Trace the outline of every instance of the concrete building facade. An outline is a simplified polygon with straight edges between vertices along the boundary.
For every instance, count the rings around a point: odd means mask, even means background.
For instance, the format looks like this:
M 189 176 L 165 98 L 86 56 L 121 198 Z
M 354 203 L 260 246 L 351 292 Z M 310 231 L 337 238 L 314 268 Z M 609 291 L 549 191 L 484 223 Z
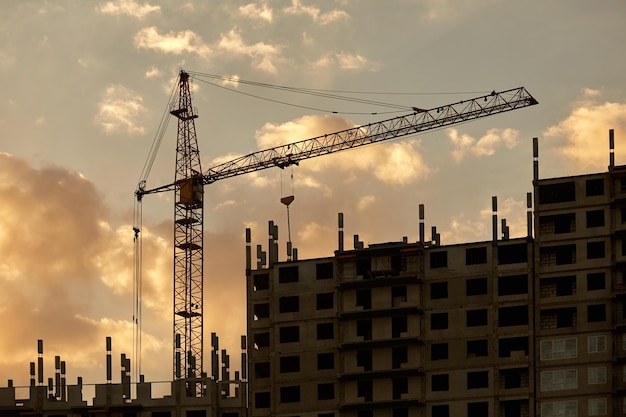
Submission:
M 608 172 L 560 178 L 539 179 L 536 152 L 533 193 L 528 195 L 527 236 L 510 239 L 505 221 L 498 222 L 495 198 L 491 241 L 442 246 L 434 228 L 431 240 L 424 240 L 423 219 L 420 215 L 420 239 L 364 246 L 355 235 L 353 249 L 343 249 L 343 227 L 340 215 L 338 248 L 333 257 L 279 262 L 275 226 L 271 223 L 267 254 L 257 245 L 255 269 L 248 242 L 248 290 L 249 416 L 341 417 L 470 416 L 501 417 L 626 416 L 626 242 L 626 167 L 614 167 L 612 149 Z

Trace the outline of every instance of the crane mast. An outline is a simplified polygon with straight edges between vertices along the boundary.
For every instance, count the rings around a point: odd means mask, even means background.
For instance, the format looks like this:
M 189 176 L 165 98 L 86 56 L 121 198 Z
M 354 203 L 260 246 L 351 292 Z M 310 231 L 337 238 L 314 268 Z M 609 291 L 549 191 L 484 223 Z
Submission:
M 306 159 L 445 127 L 488 116 L 536 105 L 538 101 L 522 87 L 490 94 L 426 110 L 413 107 L 413 113 L 251 153 L 213 167 L 202 173 L 194 121 L 198 117 L 192 106 L 188 72 L 180 71 L 178 101 L 170 113 L 178 119 L 175 182 L 147 190 L 143 180 L 134 194 L 140 202 L 144 195 L 170 191 L 175 191 L 174 219 L 174 380 L 186 379 L 188 396 L 201 396 L 203 387 L 194 380 L 201 377 L 203 373 L 203 186 L 228 178 L 273 167 L 285 168 Z
M 202 385 L 193 383 L 192 378 L 200 378 L 203 371 L 203 200 L 202 174 L 195 125 L 196 114 L 192 106 L 188 74 L 181 70 L 179 81 L 179 94 L 177 106 L 169 112 L 178 119 L 176 155 L 174 214 L 174 303 L 173 307 L 174 367 L 174 379 L 178 380 L 182 378 L 190 380 L 187 387 L 189 396 L 199 394 Z

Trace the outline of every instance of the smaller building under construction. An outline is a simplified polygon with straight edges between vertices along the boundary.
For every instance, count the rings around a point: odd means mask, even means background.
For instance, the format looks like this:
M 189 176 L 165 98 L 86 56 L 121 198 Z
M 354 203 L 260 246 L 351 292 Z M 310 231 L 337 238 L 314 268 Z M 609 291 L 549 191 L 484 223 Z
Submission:
M 225 350 L 219 351 L 219 341 L 216 333 L 211 333 L 213 371 L 211 375 L 202 374 L 200 378 L 190 378 L 171 381 L 169 389 L 170 394 L 159 397 L 153 397 L 153 383 L 145 381 L 142 374 L 139 381 L 131 381 L 131 359 L 121 353 L 119 382 L 113 382 L 113 364 L 111 352 L 111 337 L 106 338 L 106 383 L 93 385 L 94 397 L 88 399 L 84 398 L 85 387 L 80 376 L 75 385 L 67 384 L 65 373 L 66 363 L 58 356 L 54 356 L 55 372 L 53 377 L 45 377 L 44 372 L 44 359 L 43 340 L 38 340 L 38 361 L 30 363 L 30 387 L 15 387 L 12 380 L 8 380 L 8 387 L 0 387 L 0 417 L 32 416 L 47 417 L 89 417 L 93 416 L 124 417 L 245 417 L 247 413 L 247 385 L 244 365 L 242 373 L 236 370 L 230 378 L 229 356 Z M 28 392 L 28 396 L 20 397 L 18 393 Z M 246 344 L 246 338 L 242 335 L 242 346 Z M 241 355 L 245 364 L 245 350 Z

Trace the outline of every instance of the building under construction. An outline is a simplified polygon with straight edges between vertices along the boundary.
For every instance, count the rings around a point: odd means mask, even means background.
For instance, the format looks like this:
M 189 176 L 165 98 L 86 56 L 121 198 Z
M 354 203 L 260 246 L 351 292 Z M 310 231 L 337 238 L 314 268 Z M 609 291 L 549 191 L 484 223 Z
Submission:
M 203 274 L 204 187 L 217 181 L 273 167 L 285 168 L 307 159 L 535 105 L 537 101 L 522 87 L 426 110 L 414 107 L 410 114 L 256 152 L 202 171 L 194 122 L 198 115 L 191 103 L 190 73 L 180 71 L 178 98 L 172 101 L 171 115 L 178 119 L 176 172 L 173 183 L 150 189 L 146 188 L 147 170 L 136 191 L 137 203 L 149 194 L 174 191 L 174 285 L 172 378 L 170 395 L 153 399 L 152 384 L 140 376 L 131 381 L 130 361 L 122 354 L 120 382 L 113 382 L 109 339 L 107 343 L 107 382 L 95 386 L 95 396 L 87 401 L 80 378 L 75 385 L 65 384 L 65 363 L 55 357 L 55 377 L 43 376 L 43 341 L 38 347 L 38 359 L 30 365 L 30 387 L 0 387 L 0 416 L 82 417 L 91 416 L 134 417 L 444 417 L 453 416 L 486 417 L 626 415 L 626 286 L 623 277 L 626 261 L 626 166 L 614 166 L 612 130 L 608 172 L 563 178 L 539 179 L 537 143 L 535 139 L 533 191 L 527 197 L 527 234 L 510 239 L 505 219 L 498 219 L 497 198 L 493 198 L 492 240 L 452 245 L 443 245 L 434 226 L 426 239 L 424 210 L 420 206 L 418 242 L 401 241 L 364 246 L 356 235 L 348 249 L 343 237 L 343 215 L 339 215 L 337 251 L 328 258 L 300 260 L 288 241 L 288 261 L 280 261 L 277 226 L 270 222 L 268 247 L 257 246 L 253 252 L 251 231 L 246 232 L 247 336 L 242 339 L 242 371 L 230 376 L 228 354 L 219 352 L 216 335 L 211 337 L 211 374 L 204 373 Z M 141 218 L 134 226 L 136 249 L 141 247 Z M 142 334 L 136 323 L 135 336 Z
M 428 417 L 626 416 L 626 249 L 626 166 L 614 166 L 612 130 L 608 172 L 562 178 L 538 179 L 537 143 L 535 139 L 534 193 L 527 196 L 527 236 L 510 239 L 505 219 L 497 219 L 497 199 L 493 199 L 493 232 L 491 241 L 442 246 L 436 228 L 425 238 L 423 206 L 419 211 L 419 242 L 402 241 L 364 246 L 356 235 L 350 248 L 344 246 L 343 215 L 338 216 L 338 248 L 333 257 L 279 262 L 276 226 L 270 223 L 268 247 L 252 249 L 248 232 L 248 287 L 249 416 L 350 417 Z

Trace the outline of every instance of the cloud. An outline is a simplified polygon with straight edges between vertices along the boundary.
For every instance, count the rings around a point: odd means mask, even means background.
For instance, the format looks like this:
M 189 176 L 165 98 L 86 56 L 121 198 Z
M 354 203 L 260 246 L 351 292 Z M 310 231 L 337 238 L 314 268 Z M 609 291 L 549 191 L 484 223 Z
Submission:
M 457 163 L 461 161 L 468 155 L 476 157 L 491 156 L 495 154 L 497 148 L 501 146 L 511 149 L 517 145 L 519 132 L 517 130 L 509 128 L 505 129 L 489 129 L 486 134 L 477 140 L 466 134 L 459 134 L 458 130 L 450 127 L 447 131 L 450 140 L 454 147 L 452 154 L 453 158 Z
M 272 9 L 268 7 L 266 2 L 263 2 L 259 5 L 254 3 L 250 3 L 244 6 L 240 6 L 238 10 L 241 15 L 248 18 L 253 19 L 263 20 L 269 23 L 273 22 L 273 13 Z
M 366 209 L 372 204 L 376 201 L 376 197 L 372 195 L 368 195 L 360 198 L 357 203 L 357 207 L 358 211 L 362 211 Z
M 349 18 L 348 13 L 342 10 L 335 9 L 325 13 L 322 13 L 318 7 L 312 6 L 306 6 L 302 4 L 300 0 L 292 0 L 291 6 L 286 7 L 282 10 L 285 14 L 298 15 L 307 15 L 311 17 L 313 21 L 322 25 L 326 25 L 331 23 L 337 21 Z
M 404 185 L 425 178 L 431 171 L 424 161 L 419 151 L 420 142 L 416 140 L 406 140 L 401 142 L 388 143 L 383 146 L 367 146 L 359 149 L 359 158 L 354 158 L 352 153 L 346 151 L 319 158 L 314 158 L 309 162 L 302 165 L 301 169 L 325 175 L 333 171 L 343 171 L 346 175 L 341 176 L 348 181 L 356 171 L 371 173 L 381 182 L 394 185 Z M 255 133 L 258 149 L 264 149 L 347 129 L 355 127 L 353 123 L 341 117 L 333 115 L 323 116 L 305 116 L 280 124 L 267 123 Z
M 311 63 L 313 67 L 319 69 L 323 69 L 330 68 L 334 66 L 342 70 L 351 71 L 364 71 L 377 72 L 380 68 L 380 64 L 376 62 L 371 61 L 364 57 L 358 54 L 338 53 L 335 52 L 331 53 L 327 53 Z
M 439 22 L 443 21 L 452 20 L 472 12 L 475 12 L 491 4 L 499 2 L 499 0 L 425 0 L 423 3 L 424 11 L 422 15 L 422 19 L 430 21 L 435 21 Z
M 612 102 L 601 102 L 602 92 L 598 90 L 584 89 L 582 98 L 573 104 L 570 114 L 564 119 L 546 129 L 543 133 L 546 137 L 556 140 L 557 152 L 571 162 L 580 169 L 591 170 L 605 170 L 608 162 L 608 129 L 615 128 L 616 156 L 621 148 L 626 147 L 626 103 Z
M 121 85 L 113 85 L 106 88 L 98 105 L 98 112 L 93 120 L 107 135 L 125 132 L 131 135 L 141 135 L 145 133 L 145 127 L 137 123 L 147 112 L 142 99 L 137 93 Z
M 7 52 L 0 50 L 0 69 L 4 70 L 13 67 L 17 59 L 13 56 L 8 54 Z
M 153 78 L 161 76 L 161 72 L 158 68 L 154 67 L 151 67 L 147 72 L 146 70 L 145 77 L 148 78 Z
M 141 19 L 152 13 L 160 13 L 161 8 L 157 5 L 153 6 L 146 3 L 140 4 L 132 0 L 117 0 L 107 2 L 96 7 L 96 11 L 104 14 L 119 15 L 125 15 Z
M 277 73 L 278 65 L 282 59 L 281 55 L 282 47 L 261 42 L 249 44 L 243 38 L 239 30 L 235 28 L 224 34 L 211 46 L 203 41 L 202 37 L 191 31 L 171 32 L 161 35 L 156 27 L 148 27 L 142 29 L 134 36 L 135 48 L 159 51 L 161 53 L 178 55 L 192 53 L 206 59 L 217 54 L 228 58 L 237 57 L 247 57 L 251 59 L 253 68 L 272 74 Z
M 209 56 L 212 52 L 209 46 L 205 44 L 201 37 L 191 30 L 176 32 L 171 31 L 163 35 L 159 34 L 157 28 L 153 26 L 143 28 L 135 35 L 134 40 L 135 46 L 139 49 L 146 49 L 155 50 L 163 53 L 179 55 L 183 54 L 192 53 L 205 58 Z
M 231 75 L 233 76 L 228 76 L 223 78 L 220 82 L 220 85 L 228 87 L 235 87 L 235 88 L 239 86 L 239 82 L 240 78 L 238 75 Z
M 255 68 L 271 74 L 277 73 L 277 66 L 279 59 L 282 47 L 261 42 L 253 44 L 246 44 L 241 35 L 238 29 L 232 29 L 226 34 L 221 36 L 221 39 L 217 42 L 217 47 L 221 53 L 238 56 L 246 56 L 252 58 L 252 63 Z
M 297 248 L 300 253 L 305 253 L 307 258 L 329 256 L 327 246 L 327 242 L 331 242 L 337 239 L 337 232 L 333 229 L 327 226 L 321 225 L 316 222 L 308 222 L 296 232 L 296 238 Z
M 68 357 L 68 376 L 84 375 L 87 381 L 102 382 L 94 373 L 102 363 L 102 350 L 105 336 L 113 336 L 116 344 L 130 354 L 132 345 L 131 301 L 133 276 L 133 233 L 130 225 L 111 226 L 109 210 L 103 203 L 103 199 L 92 183 L 80 174 L 60 167 L 35 168 L 20 159 L 5 153 L 0 155 L 0 197 L 4 203 L 0 206 L 0 250 L 3 254 L 0 260 L 0 320 L 3 324 L 3 336 L 0 340 L 0 364 L 7 373 L 15 371 L 16 382 L 24 370 L 13 369 L 16 363 L 24 368 L 36 353 L 36 339 L 41 339 L 57 354 Z M 146 314 L 161 327 L 169 307 L 171 272 L 171 247 L 155 236 L 143 236 L 144 252 L 151 258 L 145 269 L 143 300 Z M 169 332 L 157 329 L 157 333 L 145 332 L 145 339 L 152 350 L 169 340 Z
M 340 68 L 346 70 L 360 70 L 368 68 L 372 71 L 377 70 L 377 65 L 373 64 L 365 58 L 360 55 L 339 53 L 335 55 Z

